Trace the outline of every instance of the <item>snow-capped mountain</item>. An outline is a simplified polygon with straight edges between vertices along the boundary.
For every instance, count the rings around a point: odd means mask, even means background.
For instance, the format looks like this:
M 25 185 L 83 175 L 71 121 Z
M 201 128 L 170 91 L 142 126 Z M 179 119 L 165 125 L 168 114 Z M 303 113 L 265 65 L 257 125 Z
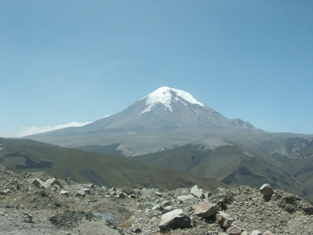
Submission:
M 114 130 L 114 129 L 137 130 L 150 130 L 171 129 L 193 127 L 227 127 L 254 128 L 251 124 L 238 119 L 228 119 L 212 109 L 207 107 L 198 101 L 190 94 L 182 90 L 166 87 L 161 87 L 135 103 L 123 111 L 107 118 L 101 119 L 91 124 L 86 126 L 86 128 L 92 128 L 93 130 L 106 129 Z
M 218 138 L 232 135 L 232 139 L 238 139 L 238 133 L 241 132 L 250 132 L 259 131 L 250 124 L 240 119 L 230 119 L 223 116 L 217 112 L 198 101 L 190 94 L 182 90 L 166 87 L 161 87 L 141 99 L 119 113 L 103 118 L 84 126 L 78 127 L 68 128 L 27 137 L 32 139 L 44 142 L 69 146 L 82 146 L 98 144 L 105 145 L 120 143 L 123 149 L 127 146 L 132 146 L 132 151 L 136 148 L 141 151 L 146 147 L 148 152 L 161 150 L 165 147 L 183 144 L 201 140 L 209 136 Z

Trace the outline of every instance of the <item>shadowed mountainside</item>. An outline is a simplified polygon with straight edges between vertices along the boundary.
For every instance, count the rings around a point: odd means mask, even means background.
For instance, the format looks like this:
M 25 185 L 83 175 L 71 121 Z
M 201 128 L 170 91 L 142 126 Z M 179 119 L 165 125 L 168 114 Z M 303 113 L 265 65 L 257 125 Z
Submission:
M 133 159 L 155 167 L 170 168 L 177 169 L 195 175 L 203 177 L 210 177 L 227 184 L 244 185 L 248 185 L 255 187 L 265 182 L 271 183 L 275 188 L 305 196 L 310 192 L 309 184 L 305 184 L 305 180 L 297 179 L 297 175 L 292 173 L 287 165 L 266 155 L 260 151 L 237 144 L 231 144 L 213 148 L 209 148 L 204 145 L 195 145 L 191 144 L 160 152 L 144 155 L 134 157 Z M 310 174 L 308 170 L 305 174 Z
M 82 182 L 90 181 L 99 185 L 103 185 L 108 187 L 115 186 L 129 186 L 140 185 L 146 187 L 155 187 L 167 189 L 173 189 L 177 187 L 185 187 L 198 184 L 207 189 L 212 189 L 224 185 L 215 180 L 191 175 L 176 170 L 166 169 L 159 169 L 151 167 L 139 162 L 113 156 L 97 153 L 85 152 L 85 151 L 61 147 L 29 140 L 20 140 L 0 138 L 0 163 L 6 165 L 11 171 L 20 172 L 25 170 L 30 171 L 38 171 L 42 170 L 51 175 L 62 178 L 70 178 L 75 181 Z

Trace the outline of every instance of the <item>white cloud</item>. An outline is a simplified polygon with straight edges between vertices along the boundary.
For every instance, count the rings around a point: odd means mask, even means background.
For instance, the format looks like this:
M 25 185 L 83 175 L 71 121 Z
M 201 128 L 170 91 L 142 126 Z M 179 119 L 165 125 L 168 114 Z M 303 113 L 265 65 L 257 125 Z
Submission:
M 55 126 L 35 127 L 37 126 L 29 127 L 21 127 L 21 131 L 20 133 L 16 133 L 14 137 L 23 137 L 25 136 L 37 134 L 51 131 L 69 127 L 80 127 L 88 124 L 92 122 L 71 122 L 67 124 L 63 124 Z

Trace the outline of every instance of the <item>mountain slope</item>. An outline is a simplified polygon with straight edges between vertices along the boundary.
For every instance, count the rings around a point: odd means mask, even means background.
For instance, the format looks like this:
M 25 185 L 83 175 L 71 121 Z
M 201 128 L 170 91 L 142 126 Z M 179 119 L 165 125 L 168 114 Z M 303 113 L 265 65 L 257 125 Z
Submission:
M 205 188 L 215 189 L 223 184 L 211 179 L 193 176 L 176 170 L 160 169 L 150 167 L 139 162 L 107 155 L 87 152 L 79 150 L 60 147 L 29 140 L 17 140 L 0 138 L 0 163 L 5 165 L 13 171 L 20 172 L 25 170 L 30 171 L 37 171 L 42 170 L 51 175 L 62 178 L 70 177 L 73 180 L 81 182 L 90 181 L 99 185 L 112 186 L 126 186 L 141 185 L 147 187 L 154 187 L 172 189 L 178 187 L 190 186 L 194 184 L 198 184 Z

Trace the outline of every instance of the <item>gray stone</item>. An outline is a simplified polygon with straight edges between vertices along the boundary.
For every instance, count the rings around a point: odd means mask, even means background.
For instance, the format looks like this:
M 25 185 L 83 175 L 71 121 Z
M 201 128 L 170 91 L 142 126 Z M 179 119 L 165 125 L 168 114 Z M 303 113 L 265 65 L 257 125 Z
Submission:
M 151 211 L 157 210 L 161 210 L 162 212 L 163 208 L 163 206 L 162 208 L 160 204 L 158 204 L 152 208 Z
M 164 206 L 162 207 L 170 205 L 170 201 L 166 200 L 162 202 L 161 201 L 161 206 Z
M 231 216 L 221 211 L 218 211 L 216 214 L 216 220 L 217 222 L 220 226 L 221 227 L 225 229 L 229 228 L 234 220 L 234 219 L 230 217 Z
M 216 190 L 220 193 L 223 194 L 227 193 L 229 191 L 227 189 L 222 187 L 218 187 Z
M 258 230 L 253 230 L 251 234 L 252 235 L 262 235 L 262 233 Z
M 263 184 L 260 189 L 260 192 L 265 196 L 271 196 L 273 194 L 273 190 L 271 186 L 272 185 L 267 184 Z
M 273 233 L 268 230 L 264 232 L 263 235 L 275 235 Z
M 226 231 L 227 234 L 230 235 L 241 235 L 241 230 L 242 232 L 241 228 L 235 225 L 231 225 Z
M 86 194 L 84 190 L 78 190 L 75 192 L 75 196 L 80 197 L 85 197 Z
M 182 202 L 189 201 L 191 200 L 192 201 L 196 200 L 195 196 L 191 195 L 181 195 L 183 196 L 178 196 L 177 199 L 178 200 Z
M 117 193 L 117 197 L 121 199 L 127 198 L 125 197 L 127 196 L 124 192 L 120 191 Z
M 205 198 L 208 198 L 213 194 L 209 191 L 208 191 L 204 193 Z
M 200 199 L 204 199 L 205 197 L 205 196 L 202 189 L 199 189 L 197 185 L 194 185 L 191 189 L 190 193 L 196 197 Z
M 69 192 L 64 190 L 61 190 L 60 193 L 60 195 L 67 196 L 69 195 Z
M 60 182 L 55 178 L 51 178 L 47 180 L 46 179 L 45 184 L 49 187 L 53 185 L 57 185 L 60 186 Z
M 32 185 L 33 184 L 38 188 L 45 188 L 45 189 L 50 187 L 46 184 L 46 183 L 41 180 L 37 178 L 36 178 L 32 181 Z
M 87 184 L 86 188 L 87 187 L 88 188 L 95 188 L 94 184 L 93 183 Z M 105 188 L 104 185 L 103 187 Z
M 24 213 L 23 217 L 23 221 L 28 223 L 32 223 L 33 218 L 32 214 Z
M 200 203 L 194 206 L 195 210 L 195 214 L 198 216 L 206 218 L 207 217 L 209 217 L 217 213 L 217 212 L 220 208 L 215 204 L 211 203 L 207 201 L 203 201 L 205 202 L 200 202 Z
M 160 230 L 163 231 L 170 229 L 181 228 L 186 228 L 191 226 L 191 221 L 189 215 L 181 209 L 178 209 L 171 211 L 162 215 L 160 224 L 159 225 Z
M 113 187 L 109 189 L 108 192 L 112 192 L 116 191 L 115 187 Z
M 166 206 L 163 210 L 162 214 L 163 213 L 164 214 L 169 212 L 175 209 L 171 206 Z
M 10 189 L 6 189 L 2 191 L 1 190 L 0 194 L 6 195 L 7 194 L 10 192 Z
M 84 190 L 86 194 L 91 194 L 91 189 L 89 188 L 85 188 L 82 190 Z
M 145 208 L 152 209 L 155 205 L 156 207 L 156 204 L 151 202 L 145 202 L 144 205 Z

